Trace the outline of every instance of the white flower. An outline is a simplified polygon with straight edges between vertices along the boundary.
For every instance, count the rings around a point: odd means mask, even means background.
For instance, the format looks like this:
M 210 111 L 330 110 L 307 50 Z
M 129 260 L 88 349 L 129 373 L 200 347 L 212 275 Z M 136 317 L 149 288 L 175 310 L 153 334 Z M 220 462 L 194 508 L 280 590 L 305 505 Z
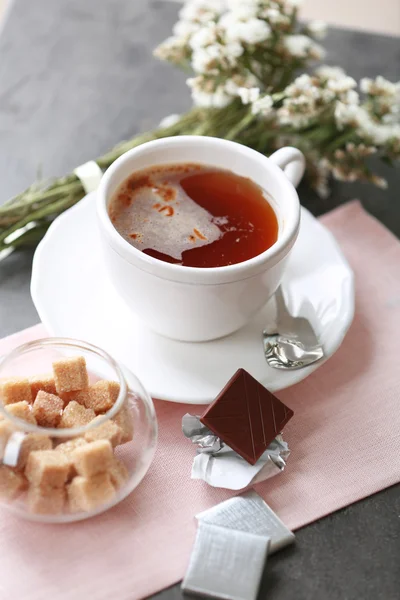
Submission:
M 398 97 L 400 96 L 400 82 L 396 83 L 391 82 L 387 80 L 381 76 L 379 76 L 374 80 L 367 78 L 363 78 L 360 83 L 360 87 L 361 91 L 367 94 L 379 96 Z
M 259 9 L 259 5 L 258 0 L 226 0 L 226 5 L 229 11 L 231 11 L 235 16 L 235 17 L 243 20 L 247 20 L 256 17 Z
M 387 189 L 388 187 L 388 182 L 384 178 L 379 176 L 375 174 L 372 174 L 370 178 L 371 183 L 382 189 Z
M 324 48 L 320 45 L 314 42 L 309 46 L 308 52 L 309 56 L 309 57 L 313 59 L 314 60 L 322 60 L 325 56 L 326 53 Z
M 342 102 L 337 102 L 335 109 L 335 119 L 339 129 L 348 126 L 352 126 L 358 131 L 359 135 L 367 139 L 371 143 L 377 146 L 381 146 L 386 144 L 392 139 L 400 139 L 400 124 L 390 124 L 380 123 L 373 119 L 364 107 L 356 104 L 349 105 Z
M 285 4 L 292 8 L 298 8 L 302 5 L 303 1 L 304 0 L 285 0 Z
M 235 75 L 229 79 L 225 83 L 225 88 L 226 92 L 232 96 L 237 96 L 239 88 L 244 87 L 249 88 L 256 87 L 258 82 L 256 78 L 253 74 L 248 74 L 244 75 Z
M 252 107 L 252 114 L 259 114 L 265 117 L 271 114 L 273 110 L 273 100 L 271 96 L 267 95 L 259 98 L 253 102 Z
M 381 116 L 382 123 L 394 125 L 400 121 L 400 106 L 390 106 L 392 107 L 388 108 L 388 112 L 385 114 Z
M 186 59 L 186 43 L 184 39 L 179 37 L 171 36 L 158 46 L 153 52 L 154 55 L 162 60 L 167 60 L 175 63 L 179 63 Z
M 161 128 L 167 128 L 172 126 L 176 124 L 180 119 L 181 118 L 179 114 L 172 114 L 165 117 L 160 121 L 159 126 Z
M 277 114 L 280 125 L 289 125 L 294 128 L 297 129 L 308 126 L 312 122 L 316 115 L 313 103 L 306 96 L 301 96 L 293 100 L 289 103 L 285 103 L 282 107 L 278 109 Z
M 304 74 L 296 78 L 293 83 L 288 86 L 285 91 L 285 94 L 289 96 L 296 96 L 301 93 L 314 94 L 315 91 L 318 91 L 314 84 L 314 82 L 310 75 Z
M 242 54 L 243 50 L 242 46 L 236 42 L 232 42 L 227 45 L 216 44 L 212 44 L 204 48 L 198 48 L 193 51 L 191 64 L 193 69 L 196 73 L 209 74 L 217 74 L 219 70 L 226 70 L 236 66 L 238 57 Z
M 373 115 L 377 116 L 384 125 L 392 126 L 398 124 L 400 120 L 400 82 L 396 83 L 391 82 L 380 76 L 373 80 L 367 78 L 363 79 L 360 84 L 361 90 L 369 96 L 367 103 L 367 108 Z
M 286 25 L 290 23 L 290 20 L 288 16 L 283 14 L 276 8 L 268 8 L 263 11 L 259 14 L 264 18 L 267 18 L 271 24 L 276 25 L 284 24 Z
M 243 46 L 238 42 L 234 41 L 230 41 L 232 42 L 228 42 L 225 46 L 225 53 L 227 57 L 231 57 L 236 58 L 240 57 L 243 54 L 244 50 Z
M 347 153 L 355 157 L 362 157 L 369 156 L 377 152 L 377 148 L 374 146 L 366 146 L 363 142 L 357 145 L 353 142 L 347 142 L 345 148 L 346 152 L 341 149 L 336 150 L 334 154 L 336 159 L 345 159 Z
M 329 178 L 323 179 L 321 176 L 317 181 L 314 186 L 315 190 L 319 197 L 323 199 L 327 199 L 330 195 L 331 192 L 329 186 Z
M 225 5 L 227 9 L 233 11 L 239 10 L 244 6 L 242 5 L 246 5 L 246 7 L 251 7 L 255 10 L 257 9 L 260 2 L 260 0 L 225 0 Z
M 358 105 L 360 100 L 358 92 L 354 90 L 350 90 L 345 93 L 341 95 L 341 99 L 348 104 Z
M 188 39 L 199 29 L 199 25 L 195 23 L 187 21 L 178 21 L 173 27 L 173 32 L 175 36 L 183 38 Z
M 232 97 L 226 91 L 224 87 L 220 85 L 217 89 L 214 89 L 212 81 L 206 79 L 201 76 L 198 76 L 194 78 L 189 78 L 186 82 L 188 86 L 192 89 L 192 98 L 195 104 L 195 105 L 205 107 L 213 107 L 220 108 L 224 107 L 232 101 Z
M 315 43 L 312 39 L 307 36 L 300 34 L 294 35 L 289 35 L 284 38 L 283 42 L 285 47 L 289 54 L 295 57 L 301 58 L 305 58 L 309 57 L 318 60 L 324 57 L 324 49 L 320 45 Z
M 238 95 L 238 91 L 241 86 L 240 86 L 232 79 L 228 79 L 225 84 L 225 87 L 226 93 L 232 96 L 236 96 Z
M 225 36 L 227 31 L 233 26 L 237 26 L 238 20 L 234 13 L 230 12 L 226 12 L 219 18 L 218 25 L 221 29 L 225 30 Z
M 219 55 L 215 56 L 215 45 L 204 48 L 199 48 L 193 52 L 192 57 L 191 64 L 194 71 L 201 74 L 207 73 L 211 74 L 217 72 L 216 68 L 218 61 Z
M 192 21 L 200 23 L 207 23 L 215 18 L 223 10 L 224 4 L 222 0 L 188 0 L 180 11 L 179 14 L 180 19 L 184 21 Z
M 310 22 L 307 26 L 307 30 L 311 36 L 315 39 L 320 40 L 324 39 L 327 30 L 327 26 L 325 22 L 318 20 Z
M 285 94 L 287 98 L 296 98 L 303 95 L 313 102 L 313 113 L 317 108 L 316 104 L 317 102 L 319 107 L 322 104 L 326 104 L 332 101 L 335 96 L 333 92 L 321 86 L 318 78 L 310 76 L 307 74 L 303 74 L 295 79 L 293 83 L 288 86 L 285 90 Z
M 339 79 L 329 79 L 327 82 L 327 88 L 331 90 L 336 94 L 342 94 L 351 90 L 357 87 L 357 83 L 353 78 L 348 76 L 345 76 Z
M 347 171 L 344 167 L 340 166 L 332 166 L 332 173 L 335 178 L 340 181 L 349 182 L 353 182 L 357 180 L 358 178 L 358 174 L 354 171 Z
M 192 98 L 196 106 L 211 108 L 211 107 L 218 108 L 222 108 L 228 105 L 232 100 L 231 96 L 227 95 L 224 90 L 219 88 L 216 92 L 212 93 L 208 93 L 203 91 L 197 90 L 192 90 Z
M 191 49 L 195 50 L 199 48 L 204 48 L 207 46 L 216 42 L 218 33 L 217 27 L 215 23 L 210 23 L 204 26 L 203 26 L 197 30 L 191 38 L 190 43 Z
M 337 67 L 326 65 L 322 65 L 315 70 L 316 75 L 323 79 L 328 80 L 338 80 L 346 76 L 345 71 L 341 67 Z
M 271 29 L 265 21 L 256 18 L 252 18 L 246 21 L 233 21 L 227 25 L 225 20 L 224 26 L 226 30 L 226 36 L 229 41 L 241 41 L 250 44 L 257 44 L 266 41 L 271 36 Z
M 258 87 L 248 88 L 244 87 L 240 87 L 238 90 L 238 94 L 241 99 L 242 103 L 245 105 L 252 103 L 253 103 L 258 99 L 260 94 L 260 90 Z
M 360 88 L 362 92 L 366 94 L 370 94 L 374 83 L 374 80 L 373 80 L 369 78 L 362 78 L 360 81 Z
M 366 119 L 367 115 L 366 111 L 362 107 L 357 104 L 348 104 L 338 101 L 335 106 L 335 110 L 334 114 L 336 122 L 339 128 L 343 128 L 344 126 L 349 125 L 355 127 L 359 127 Z
M 376 123 L 368 116 L 368 118 L 363 121 L 360 128 L 362 133 L 370 139 L 374 144 L 379 146 L 387 144 L 390 140 L 394 139 L 398 139 L 400 142 L 400 125 L 396 125 L 390 124 L 391 125 Z
M 285 90 L 285 97 L 282 105 L 277 111 L 277 115 L 280 123 L 284 125 L 289 125 L 295 128 L 301 128 L 317 120 L 322 110 L 334 100 L 335 94 L 330 90 L 324 88 L 318 78 L 307 74 L 303 74 L 295 79 Z
M 321 198 L 326 198 L 330 195 L 329 184 L 329 179 L 331 172 L 331 165 L 325 158 L 321 159 L 318 152 L 313 151 L 308 153 L 309 173 L 311 178 L 312 186 Z
M 197 77 L 188 78 L 186 81 L 186 84 L 192 89 L 201 89 L 203 81 L 203 78 L 199 76 Z

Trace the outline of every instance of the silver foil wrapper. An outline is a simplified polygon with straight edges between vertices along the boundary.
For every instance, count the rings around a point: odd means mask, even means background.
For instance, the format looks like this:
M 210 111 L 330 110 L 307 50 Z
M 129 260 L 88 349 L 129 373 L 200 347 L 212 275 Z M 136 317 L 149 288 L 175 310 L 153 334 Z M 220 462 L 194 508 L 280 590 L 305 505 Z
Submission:
M 294 535 L 279 518 L 263 499 L 253 490 L 250 490 L 242 494 L 229 499 L 202 512 L 196 515 L 197 520 L 207 523 L 258 535 L 264 536 L 270 539 L 269 554 L 276 552 L 293 543 L 295 539 Z
M 226 528 L 222 526 L 200 521 L 198 527 L 195 543 L 191 556 L 188 569 L 182 583 L 182 590 L 187 594 L 224 600 L 256 600 L 267 556 L 270 539 L 267 537 L 234 529 Z
M 201 423 L 198 416 L 187 414 L 182 418 L 182 429 L 185 436 L 197 446 L 197 454 L 193 462 L 191 475 L 192 479 L 202 479 L 211 486 L 235 490 L 240 490 L 279 474 L 285 468 L 290 452 L 287 444 L 279 434 L 255 464 L 251 465 L 228 446 L 217 436 Z
M 295 536 L 284 524 L 260 496 L 253 491 L 248 491 L 243 494 L 229 499 L 196 515 L 198 522 L 197 534 L 188 569 L 182 583 L 182 588 L 185 593 L 204 597 L 239 600 L 256 600 L 259 587 L 267 556 L 294 542 Z

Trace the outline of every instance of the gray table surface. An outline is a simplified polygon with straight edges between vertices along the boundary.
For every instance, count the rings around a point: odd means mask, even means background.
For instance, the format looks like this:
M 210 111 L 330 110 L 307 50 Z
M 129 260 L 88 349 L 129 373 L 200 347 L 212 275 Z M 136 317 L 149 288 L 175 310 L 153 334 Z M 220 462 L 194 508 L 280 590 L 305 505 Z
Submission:
M 191 102 L 184 83 L 186 75 L 152 58 L 151 49 L 168 35 L 176 18 L 177 4 L 158 0 L 15 0 L 0 37 L 0 203 L 30 184 L 40 168 L 45 177 L 64 174 L 80 164 L 102 153 L 118 142 L 153 126 L 165 115 L 185 110 Z M 400 486 L 395 486 L 300 530 L 295 546 L 272 557 L 265 572 L 259 598 L 271 600 L 370 600 L 378 598 L 393 600 L 400 597 Z M 400 76 L 400 46 L 399 39 L 331 28 L 327 41 L 329 63 L 342 65 L 356 78 L 381 74 L 394 80 Z M 13 254 L 0 264 L 0 337 L 37 323 L 38 317 L 29 294 L 32 251 Z M 361 198 L 365 207 L 400 237 L 399 175 L 392 171 L 380 169 L 389 178 L 390 186 L 386 192 L 356 185 L 336 185 L 329 201 L 320 201 L 303 186 L 300 190 L 301 201 L 317 215 L 354 197 Z M 183 597 L 177 585 L 153 597 L 162 600 L 171 600 Z

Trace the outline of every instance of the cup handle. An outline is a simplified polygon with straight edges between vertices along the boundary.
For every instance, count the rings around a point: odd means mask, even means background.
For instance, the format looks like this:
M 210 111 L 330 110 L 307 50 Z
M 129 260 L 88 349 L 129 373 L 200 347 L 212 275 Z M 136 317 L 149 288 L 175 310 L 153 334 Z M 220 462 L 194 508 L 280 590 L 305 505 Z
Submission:
M 287 177 L 296 188 L 303 176 L 305 169 L 305 157 L 301 151 L 292 147 L 284 147 L 273 153 L 269 158 L 270 160 L 282 169 Z

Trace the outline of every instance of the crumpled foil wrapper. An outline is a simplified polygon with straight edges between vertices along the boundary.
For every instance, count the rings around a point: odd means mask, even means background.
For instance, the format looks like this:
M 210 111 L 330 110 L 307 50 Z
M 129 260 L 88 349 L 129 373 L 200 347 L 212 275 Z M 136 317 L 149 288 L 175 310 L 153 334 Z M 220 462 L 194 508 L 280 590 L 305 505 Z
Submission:
M 191 479 L 201 479 L 213 487 L 235 490 L 240 490 L 270 478 L 283 471 L 290 453 L 288 445 L 283 439 L 281 435 L 277 436 L 260 458 L 255 465 L 251 465 L 228 446 L 217 436 L 202 424 L 198 416 L 187 414 L 182 417 L 182 429 L 185 437 L 191 440 L 193 444 L 197 445 L 197 454 L 193 461 Z

